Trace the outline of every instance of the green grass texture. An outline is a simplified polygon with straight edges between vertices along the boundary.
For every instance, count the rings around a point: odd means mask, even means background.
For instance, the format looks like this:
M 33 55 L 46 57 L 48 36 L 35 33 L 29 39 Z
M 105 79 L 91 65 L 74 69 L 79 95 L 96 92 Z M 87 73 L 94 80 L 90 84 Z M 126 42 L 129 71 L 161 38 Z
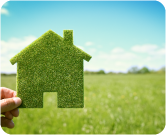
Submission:
M 55 98 L 57 94 L 56 92 L 44 93 L 44 105 L 43 109 L 37 108 L 31 108 L 27 109 L 21 108 L 19 110 L 19 117 L 13 119 L 15 126 L 13 129 L 3 128 L 3 130 L 9 134 L 158 134 L 164 129 L 165 125 L 165 74 L 151 74 L 143 75 L 84 75 L 84 100 L 85 104 L 84 108 L 57 108 L 57 102 Z M 7 87 L 11 89 L 15 90 L 16 86 L 16 76 L 2 76 L 1 81 L 2 87 Z
M 83 60 L 89 61 L 91 58 L 91 56 L 80 49 L 73 45 L 73 30 L 63 30 L 63 38 L 51 30 L 49 30 L 36 40 L 29 45 L 16 55 L 9 60 L 13 64 L 17 63 L 17 96 L 22 99 L 22 103 L 20 108 L 43 108 L 43 92 L 57 92 L 58 108 L 84 108 L 84 92 L 83 81 L 84 83 L 83 74 Z

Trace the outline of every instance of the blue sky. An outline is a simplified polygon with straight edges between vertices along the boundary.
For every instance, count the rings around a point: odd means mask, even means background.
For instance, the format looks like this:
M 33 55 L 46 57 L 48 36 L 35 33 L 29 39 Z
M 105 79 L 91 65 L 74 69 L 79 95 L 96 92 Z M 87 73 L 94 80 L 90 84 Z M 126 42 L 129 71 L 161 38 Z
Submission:
M 159 69 L 165 65 L 165 11 L 164 7 L 160 2 L 154 1 L 90 1 L 46 1 L 48 2 L 40 1 L 36 2 L 32 1 L 9 1 L 2 6 L 1 11 L 1 72 L 16 72 L 16 65 L 12 66 L 9 61 L 11 57 L 12 57 L 33 41 L 50 29 L 63 37 L 63 30 L 68 29 L 72 29 L 74 33 L 74 44 L 92 56 L 92 59 L 88 62 L 84 61 L 84 70 L 96 71 L 102 69 L 107 72 L 111 71 L 118 72 L 125 72 L 133 66 L 141 67 L 146 66 L 151 69 Z

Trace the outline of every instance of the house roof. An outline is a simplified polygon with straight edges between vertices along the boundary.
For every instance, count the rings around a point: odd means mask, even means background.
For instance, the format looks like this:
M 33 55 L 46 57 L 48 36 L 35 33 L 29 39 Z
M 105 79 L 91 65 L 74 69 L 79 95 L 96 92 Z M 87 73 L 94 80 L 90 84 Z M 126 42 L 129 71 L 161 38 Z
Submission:
M 68 50 L 69 52 L 71 48 L 72 49 L 76 52 L 74 53 L 81 55 L 84 60 L 89 61 L 91 58 L 91 56 L 79 48 L 72 44 L 73 45 L 66 45 L 62 43 L 64 43 L 64 39 L 65 38 L 63 38 L 51 30 L 49 30 L 40 37 L 34 41 L 13 57 L 10 60 L 11 64 L 13 65 L 20 60 L 26 57 L 29 57 L 25 54 L 31 54 L 31 56 L 33 56 L 40 51 L 41 52 L 45 50 L 41 50 L 46 48 L 44 47 L 49 47 L 50 49 L 57 49 L 57 50 L 64 47 L 68 48 Z M 65 30 L 63 31 L 67 33 L 67 34 L 72 32 L 72 30 Z M 51 44 L 57 45 L 56 46 L 56 48 L 52 45 Z M 69 43 L 67 42 L 65 42 L 65 43 Z M 38 48 L 37 49 L 37 50 L 34 49 Z M 71 38 L 71 35 L 70 36 Z M 73 42 L 73 39 L 72 40 Z

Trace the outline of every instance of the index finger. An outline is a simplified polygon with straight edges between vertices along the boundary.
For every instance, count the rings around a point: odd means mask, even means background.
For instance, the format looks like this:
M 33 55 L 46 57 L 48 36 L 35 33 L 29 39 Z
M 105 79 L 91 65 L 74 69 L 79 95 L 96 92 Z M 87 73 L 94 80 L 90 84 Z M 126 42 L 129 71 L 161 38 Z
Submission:
M 16 97 L 16 91 L 14 91 L 8 88 L 2 87 L 0 88 L 1 94 L 1 99 L 8 98 Z

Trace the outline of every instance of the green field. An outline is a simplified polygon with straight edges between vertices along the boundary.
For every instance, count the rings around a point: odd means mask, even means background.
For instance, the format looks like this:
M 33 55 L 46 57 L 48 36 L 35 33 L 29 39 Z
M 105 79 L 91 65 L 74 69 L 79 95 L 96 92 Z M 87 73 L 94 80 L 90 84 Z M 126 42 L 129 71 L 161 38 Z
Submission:
M 12 129 L 3 128 L 4 131 L 10 134 L 135 134 L 158 134 L 164 129 L 165 125 L 165 74 L 150 74 L 140 75 L 142 74 L 134 75 L 84 75 L 84 92 L 85 106 L 83 109 L 79 108 L 75 109 L 67 109 L 57 108 L 57 93 L 44 93 L 44 108 L 40 109 L 19 109 L 20 113 L 19 117 L 13 119 L 16 126 Z M 14 90 L 16 89 L 16 80 L 15 76 L 1 76 L 1 86 L 10 88 Z

